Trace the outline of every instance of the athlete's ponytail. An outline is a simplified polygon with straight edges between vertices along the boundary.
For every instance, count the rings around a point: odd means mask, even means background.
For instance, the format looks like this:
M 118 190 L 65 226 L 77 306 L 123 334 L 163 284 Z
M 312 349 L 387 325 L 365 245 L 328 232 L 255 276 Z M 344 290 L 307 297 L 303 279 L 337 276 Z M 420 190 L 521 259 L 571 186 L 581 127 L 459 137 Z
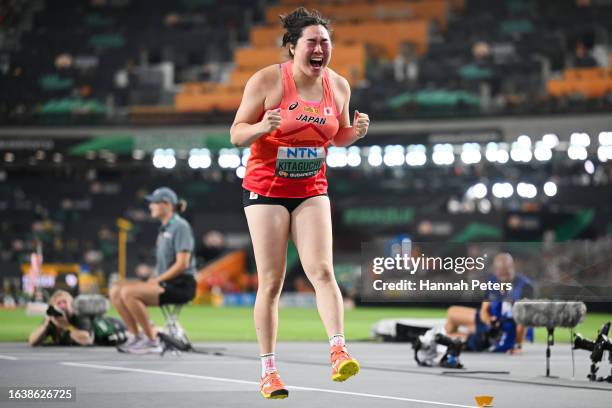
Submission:
M 175 211 L 181 214 L 185 212 L 187 208 L 187 202 L 183 199 L 179 199 L 177 205 L 176 203 Z
M 284 47 L 288 44 L 296 45 L 298 40 L 302 34 L 303 28 L 313 25 L 321 25 L 327 29 L 331 33 L 329 26 L 329 20 L 322 17 L 318 11 L 314 10 L 310 11 L 303 7 L 299 7 L 289 14 L 279 16 L 283 26 L 286 31 L 283 36 L 282 46 Z M 294 56 L 289 49 L 289 55 L 292 60 Z

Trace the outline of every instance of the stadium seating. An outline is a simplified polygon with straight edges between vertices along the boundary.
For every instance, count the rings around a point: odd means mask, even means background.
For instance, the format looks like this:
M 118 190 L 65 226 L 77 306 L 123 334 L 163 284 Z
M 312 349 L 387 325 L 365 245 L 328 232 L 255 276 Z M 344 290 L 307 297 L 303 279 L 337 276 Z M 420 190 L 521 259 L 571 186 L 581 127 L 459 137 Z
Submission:
M 331 21 L 334 46 L 331 67 L 346 78 L 353 88 L 352 101 L 378 118 L 399 118 L 408 112 L 389 108 L 386 102 L 400 95 L 422 92 L 463 92 L 482 99 L 480 115 L 515 113 L 561 112 L 567 109 L 610 109 L 610 73 L 607 38 L 611 38 L 612 5 L 600 2 L 578 3 L 574 0 L 506 0 L 495 2 L 487 0 L 321 0 L 264 2 L 207 0 L 91 2 L 39 0 L 13 3 L 0 29 L 5 39 L 0 46 L 0 120 L 21 123 L 157 123 L 210 123 L 227 121 L 238 106 L 245 82 L 261 67 L 285 60 L 287 51 L 280 47 L 283 31 L 278 17 L 300 5 L 318 10 Z M 596 61 L 590 55 L 576 62 L 576 43 L 584 37 L 593 37 L 600 50 Z M 451 116 L 457 113 L 441 106 L 437 111 L 440 116 Z M 410 115 L 420 115 L 418 108 Z
M 547 84 L 547 88 L 549 95 L 559 98 L 572 95 L 580 95 L 587 99 L 595 99 L 602 98 L 612 91 L 612 69 L 596 68 L 572 68 L 564 70 L 562 78 L 549 80 Z
M 331 20 L 336 24 L 348 22 L 359 22 L 389 20 L 416 19 L 430 21 L 436 21 L 443 29 L 446 25 L 449 12 L 449 3 L 445 0 L 431 0 L 427 1 L 390 1 L 370 3 L 362 2 L 323 5 L 309 4 L 310 8 L 316 8 L 322 15 Z M 279 19 L 279 15 L 286 14 L 294 9 L 295 5 L 279 5 L 281 6 L 268 7 L 266 11 L 266 22 L 271 25 L 278 24 Z

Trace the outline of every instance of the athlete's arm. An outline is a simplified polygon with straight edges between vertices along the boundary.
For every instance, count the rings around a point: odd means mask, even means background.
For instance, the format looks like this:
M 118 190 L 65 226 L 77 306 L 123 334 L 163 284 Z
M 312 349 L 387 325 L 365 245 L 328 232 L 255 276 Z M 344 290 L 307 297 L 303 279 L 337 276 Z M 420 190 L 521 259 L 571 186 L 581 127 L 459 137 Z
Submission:
M 83 346 L 92 345 L 94 341 L 93 333 L 91 333 L 86 330 L 79 329 L 71 325 L 67 328 L 70 334 L 70 338 L 78 344 Z
M 241 102 L 230 130 L 231 142 L 234 146 L 245 147 L 251 145 L 254 141 L 263 135 L 271 132 L 278 128 L 281 120 L 280 109 L 270 110 L 266 111 L 261 121 L 257 121 L 264 111 L 264 108 L 268 92 L 273 86 L 270 66 L 261 70 L 254 74 L 248 81 L 245 88 Z
M 491 325 L 492 321 L 491 316 L 489 312 L 490 304 L 490 302 L 487 302 L 483 301 L 481 306 L 480 313 L 480 318 L 482 322 L 488 325 Z
M 337 75 L 338 81 L 338 87 L 341 93 L 344 97 L 344 105 L 339 120 L 339 130 L 332 140 L 332 143 L 336 146 L 342 147 L 351 145 L 353 143 L 358 139 L 364 137 L 367 132 L 369 124 L 369 118 L 367 114 L 361 113 L 355 111 L 352 127 L 350 123 L 349 106 L 351 93 L 350 86 L 345 78 Z
M 157 282 L 161 282 L 163 281 L 170 280 L 180 275 L 189 268 L 190 264 L 191 253 L 187 251 L 176 252 L 176 259 L 175 263 L 170 266 L 165 272 L 156 278 Z
M 31 346 L 35 346 L 39 345 L 44 341 L 49 327 L 50 317 L 46 316 L 44 322 L 32 332 L 30 336 L 28 341 Z

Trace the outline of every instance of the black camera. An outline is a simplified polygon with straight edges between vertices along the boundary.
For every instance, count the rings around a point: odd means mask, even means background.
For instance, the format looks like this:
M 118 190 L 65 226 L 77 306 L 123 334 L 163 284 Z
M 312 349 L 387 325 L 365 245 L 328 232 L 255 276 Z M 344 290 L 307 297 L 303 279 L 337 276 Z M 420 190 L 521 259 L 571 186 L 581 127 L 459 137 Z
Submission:
M 432 359 L 435 357 L 436 351 L 436 346 L 439 344 L 447 347 L 446 353 L 444 354 L 439 362 L 440 367 L 456 369 L 461 369 L 465 366 L 460 362 L 459 357 L 464 345 L 460 339 L 451 338 L 438 332 L 434 337 L 433 344 L 426 345 L 421 341 L 420 337 L 416 337 L 412 344 L 414 351 L 414 358 L 419 366 L 431 366 L 430 361 L 422 361 L 419 357 L 419 351 L 424 348 L 431 348 L 433 354 Z
M 459 339 L 451 338 L 440 333 L 435 336 L 436 343 L 443 345 L 447 347 L 447 351 L 446 352 L 440 361 L 440 366 L 447 368 L 460 369 L 464 367 L 459 360 L 460 354 L 463 348 L 463 342 Z
M 598 332 L 597 337 L 595 341 L 584 338 L 580 334 L 576 334 L 574 338 L 573 345 L 573 349 L 580 349 L 590 351 L 591 367 L 589 375 L 587 377 L 591 381 L 604 381 L 612 383 L 612 374 L 607 377 L 597 377 L 597 373 L 598 369 L 597 364 L 601 362 L 603 358 L 604 352 L 608 351 L 608 360 L 612 365 L 612 342 L 608 336 L 611 325 L 611 322 L 606 322 Z
M 46 311 L 46 315 L 52 317 L 65 317 L 65 312 L 64 314 L 63 310 L 59 309 L 52 305 L 49 305 Z

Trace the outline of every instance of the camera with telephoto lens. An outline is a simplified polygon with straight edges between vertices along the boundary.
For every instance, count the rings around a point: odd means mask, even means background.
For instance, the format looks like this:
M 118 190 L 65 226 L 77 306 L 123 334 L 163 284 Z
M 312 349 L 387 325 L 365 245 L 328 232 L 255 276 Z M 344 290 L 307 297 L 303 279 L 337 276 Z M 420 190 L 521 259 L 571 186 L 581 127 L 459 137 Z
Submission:
M 52 317 L 65 317 L 65 312 L 64 314 L 63 310 L 59 309 L 52 305 L 49 305 L 46 311 L 46 315 Z
M 597 373 L 598 369 L 597 364 L 601 362 L 606 351 L 608 352 L 608 359 L 611 365 L 612 363 L 612 342 L 608 336 L 611 325 L 611 322 L 606 322 L 598 332 L 597 337 L 595 341 L 587 339 L 578 334 L 575 335 L 572 348 L 590 351 L 591 367 L 590 372 L 587 377 L 590 381 L 607 382 L 612 383 L 612 374 L 607 377 L 597 377 Z
M 416 337 L 412 344 L 414 351 L 414 358 L 418 365 L 430 367 L 433 365 L 433 361 L 437 356 L 436 345 L 442 345 L 447 347 L 445 354 L 442 357 L 439 362 L 440 367 L 456 369 L 461 369 L 465 366 L 460 362 L 459 357 L 464 345 L 461 340 L 452 338 L 441 333 L 437 333 L 430 342 L 423 343 L 421 339 L 423 336 Z M 424 355 L 419 358 L 419 353 L 422 349 L 425 351 Z
M 457 369 L 464 368 L 459 359 L 460 354 L 463 348 L 463 342 L 459 339 L 454 339 L 440 333 L 435 335 L 435 341 L 439 344 L 447 347 L 447 351 L 442 358 L 439 363 L 441 367 Z

